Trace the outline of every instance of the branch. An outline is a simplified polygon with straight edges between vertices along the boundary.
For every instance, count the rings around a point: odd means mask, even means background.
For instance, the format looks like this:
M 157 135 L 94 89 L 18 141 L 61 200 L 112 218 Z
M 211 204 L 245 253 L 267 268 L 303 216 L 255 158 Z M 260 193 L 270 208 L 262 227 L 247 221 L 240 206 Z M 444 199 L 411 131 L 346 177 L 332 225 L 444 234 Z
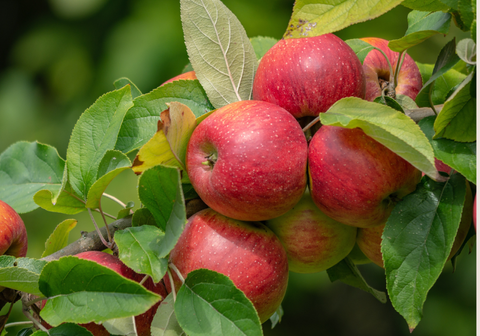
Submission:
M 405 110 L 406 115 L 408 116 L 416 122 L 418 123 L 421 119 L 431 116 L 435 115 L 434 111 L 429 107 L 423 107 L 421 108 L 412 109 L 408 110 L 409 109 Z M 434 106 L 437 113 L 438 114 L 441 110 L 443 108 L 443 104 L 441 105 L 436 105 Z

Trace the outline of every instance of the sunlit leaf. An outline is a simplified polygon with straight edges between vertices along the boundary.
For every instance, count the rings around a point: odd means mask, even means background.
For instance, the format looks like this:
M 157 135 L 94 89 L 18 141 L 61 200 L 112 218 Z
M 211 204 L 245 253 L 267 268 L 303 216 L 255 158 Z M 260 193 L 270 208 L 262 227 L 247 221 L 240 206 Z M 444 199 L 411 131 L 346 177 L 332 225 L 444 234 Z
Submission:
M 5 255 L 0 257 L 0 286 L 10 288 L 28 293 L 39 296 L 42 296 L 38 283 L 41 271 L 47 263 L 46 261 L 30 258 L 17 258 Z
M 258 37 L 251 38 L 250 41 L 252 45 L 256 55 L 257 59 L 260 60 L 271 47 L 278 42 L 278 41 L 279 40 L 272 37 L 256 36 Z
M 457 46 L 456 51 L 459 57 L 465 62 L 469 64 L 475 65 L 476 63 L 476 46 L 475 42 L 471 39 L 464 39 L 460 41 L 459 42 Z
M 354 51 L 361 62 L 363 65 L 363 62 L 370 51 L 374 49 L 374 47 L 370 44 L 360 39 L 351 39 L 345 41 L 352 49 Z
M 45 251 L 42 253 L 41 258 L 45 257 L 58 251 L 67 246 L 70 231 L 75 227 L 78 221 L 74 219 L 68 219 L 63 221 L 59 224 L 57 226 L 53 232 L 49 237 L 45 243 Z

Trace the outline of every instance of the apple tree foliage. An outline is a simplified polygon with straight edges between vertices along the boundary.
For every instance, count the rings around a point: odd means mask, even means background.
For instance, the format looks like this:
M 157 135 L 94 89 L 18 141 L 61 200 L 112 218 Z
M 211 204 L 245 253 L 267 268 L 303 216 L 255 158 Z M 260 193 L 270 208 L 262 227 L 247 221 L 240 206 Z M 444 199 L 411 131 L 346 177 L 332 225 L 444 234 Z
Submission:
M 102 213 L 103 222 L 107 223 L 101 204 L 104 197 L 116 198 L 104 193 L 110 182 L 124 170 L 131 169 L 139 175 L 137 192 L 143 206 L 134 212 L 132 203 L 124 204 L 114 219 L 127 218 L 128 227 L 107 235 L 106 246 L 117 249 L 120 260 L 137 272 L 151 277 L 156 283 L 170 274 L 168 256 L 181 234 L 187 220 L 186 201 L 197 198 L 185 170 L 185 151 L 190 136 L 197 125 L 213 110 L 235 101 L 251 99 L 252 85 L 258 61 L 277 40 L 267 37 L 248 38 L 240 20 L 218 0 L 195 1 L 180 0 L 182 25 L 190 63 L 186 69 L 194 69 L 198 79 L 172 82 L 144 94 L 126 77 L 114 82 L 115 89 L 98 98 L 79 118 L 72 132 L 65 159 L 51 146 L 35 142 L 16 142 L 0 155 L 0 197 L 21 214 L 39 208 L 72 216 L 83 211 Z M 401 53 L 437 34 L 446 34 L 452 24 L 471 32 L 471 38 L 447 43 L 441 51 L 435 64 L 418 64 L 424 85 L 415 101 L 401 95 L 396 98 L 381 97 L 373 103 L 350 97 L 342 99 L 319 117 L 322 124 L 353 128 L 358 127 L 425 173 L 416 190 L 397 204 L 385 227 L 382 248 L 388 293 L 379 292 L 368 285 L 353 262 L 348 258 L 327 270 L 331 281 L 339 280 L 368 292 L 382 302 L 389 300 L 412 331 L 421 320 L 423 304 L 447 261 L 461 218 L 466 191 L 466 182 L 476 185 L 476 1 L 422 0 L 343 0 L 296 0 L 283 38 L 300 38 L 334 32 L 354 24 L 380 16 L 400 4 L 412 9 L 408 17 L 408 28 L 403 37 L 390 41 L 389 48 Z M 58 225 L 47 241 L 45 252 L 37 259 L 0 256 L 0 285 L 20 292 L 27 317 L 34 319 L 34 302 L 49 298 L 39 316 L 54 327 L 49 330 L 24 329 L 18 335 L 92 335 L 77 323 L 100 322 L 113 334 L 129 335 L 134 332 L 132 316 L 143 313 L 161 299 L 158 295 L 98 264 L 71 256 L 49 258 L 53 253 L 65 251 L 70 230 L 77 224 L 75 220 L 67 219 Z M 177 295 L 168 295 L 158 310 L 151 327 L 152 335 L 261 335 L 262 331 L 258 316 L 251 302 L 223 275 L 206 270 L 189 273 Z M 360 40 L 348 40 L 349 44 L 362 62 L 372 46 Z M 434 158 L 440 159 L 460 174 L 440 174 L 435 167 Z M 430 116 L 414 121 L 414 114 L 423 111 L 431 111 Z M 280 319 L 283 313 L 281 307 L 271 319 L 274 326 Z M 128 156 L 135 153 L 133 162 Z

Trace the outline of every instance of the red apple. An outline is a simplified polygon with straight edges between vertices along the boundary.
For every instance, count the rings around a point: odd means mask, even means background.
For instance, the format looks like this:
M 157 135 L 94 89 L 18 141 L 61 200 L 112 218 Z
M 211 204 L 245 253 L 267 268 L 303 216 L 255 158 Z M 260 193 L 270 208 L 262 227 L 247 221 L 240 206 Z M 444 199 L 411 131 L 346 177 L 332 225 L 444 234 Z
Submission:
M 117 257 L 107 253 L 98 251 L 88 251 L 75 255 L 81 259 L 94 261 L 101 265 L 109 268 L 121 275 L 129 279 L 139 282 L 145 277 L 142 275 L 138 274 L 128 267 L 121 261 Z M 138 336 L 151 336 L 150 327 L 160 302 L 158 302 L 146 312 L 135 317 L 137 332 Z M 95 336 L 110 336 L 110 334 L 102 325 L 93 322 L 85 324 L 79 324 L 88 330 Z M 142 285 L 147 289 L 158 294 L 164 299 L 167 295 L 166 290 L 162 282 L 154 284 L 151 278 L 150 278 Z M 46 328 L 52 328 L 48 324 L 42 323 Z M 42 309 L 46 302 L 46 301 L 42 301 Z
M 362 252 L 373 262 L 379 266 L 384 268 L 384 265 L 381 250 L 382 235 L 385 227 L 385 224 L 376 227 L 359 229 L 357 237 L 357 244 Z M 447 260 L 449 260 L 457 253 L 467 236 L 472 220 L 472 212 L 473 208 L 472 193 L 467 181 L 465 202 L 460 224 L 451 250 Z
M 396 203 L 406 195 L 414 191 L 421 178 L 421 172 L 395 153 L 365 134 L 360 128 L 350 129 L 333 126 L 322 126 L 314 135 L 309 146 L 309 174 L 312 198 L 317 206 L 328 216 L 344 224 L 359 227 L 373 227 L 385 223 Z
M 262 57 L 254 79 L 253 88 L 253 99 L 271 102 L 284 108 L 297 118 L 308 116 L 318 116 L 320 112 L 325 112 L 333 103 L 342 98 L 351 96 L 364 98 L 365 92 L 365 79 L 360 61 L 354 52 L 343 40 L 332 34 L 295 39 L 283 39 L 278 42 Z
M 189 141 L 186 156 L 186 169 L 192 185 L 202 200 L 210 207 L 224 215 L 236 219 L 250 221 L 259 221 L 278 217 L 292 208 L 301 198 L 305 190 L 307 178 L 306 170 L 307 162 L 307 141 L 298 122 L 284 109 L 271 103 L 259 101 L 239 101 L 218 109 L 199 124 L 194 131 Z
M 17 212 L 10 206 L 6 203 L 0 200 L 0 255 L 11 255 L 17 257 L 25 257 L 27 253 L 28 243 L 27 236 L 27 232 L 23 221 Z
M 168 83 L 178 80 L 193 80 L 197 79 L 195 72 L 192 70 L 193 71 L 189 71 L 176 76 L 168 80 L 161 84 L 161 86 L 162 86 Z
M 325 215 L 314 203 L 309 192 L 306 192 L 302 198 L 292 209 L 282 216 L 266 221 L 266 225 L 277 235 L 284 247 L 287 253 L 289 264 L 289 270 L 298 273 L 310 273 L 321 272 L 331 267 L 346 257 L 350 252 L 355 244 L 357 228 L 345 225 L 334 220 Z
M 390 82 L 393 77 L 386 59 L 380 51 L 376 50 L 372 50 L 367 55 L 363 63 L 363 68 L 366 79 L 366 89 L 365 100 L 372 101 L 377 97 L 382 95 L 382 89 Z M 406 53 L 398 76 L 397 85 L 395 89 L 395 93 L 407 96 L 414 100 L 422 87 L 422 78 L 418 67 L 412 58 Z M 388 58 L 392 67 L 393 71 L 395 71 L 399 54 L 391 50 L 388 46 L 389 41 L 379 38 L 370 37 L 360 39 L 378 48 L 384 52 Z
M 288 262 L 286 253 L 280 241 L 270 229 L 261 223 L 257 222 L 245 222 L 232 219 L 224 216 L 211 209 L 205 209 L 190 217 L 178 242 L 170 254 L 170 260 L 185 278 L 189 272 L 199 269 L 204 268 L 218 272 L 228 276 L 239 289 L 250 299 L 257 311 L 262 324 L 275 312 L 282 301 L 286 291 L 288 279 Z M 174 271 L 175 287 L 177 291 L 181 284 Z M 170 286 L 167 280 L 166 285 L 168 291 Z

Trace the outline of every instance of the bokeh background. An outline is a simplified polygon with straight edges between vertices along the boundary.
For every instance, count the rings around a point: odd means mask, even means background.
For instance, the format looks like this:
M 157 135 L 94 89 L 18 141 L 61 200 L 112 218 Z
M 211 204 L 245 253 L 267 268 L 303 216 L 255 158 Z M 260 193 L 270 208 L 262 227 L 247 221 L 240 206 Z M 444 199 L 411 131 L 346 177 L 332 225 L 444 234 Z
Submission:
M 64 159 L 70 134 L 78 118 L 100 95 L 113 89 L 112 83 L 119 77 L 129 77 L 145 94 L 181 71 L 188 61 L 181 28 L 179 0 L 0 0 L 0 154 L 12 143 L 23 140 L 41 142 L 55 146 Z M 283 306 L 285 314 L 280 325 L 271 330 L 269 321 L 264 326 L 265 335 L 306 335 L 397 336 L 410 334 L 405 322 L 389 303 L 383 305 L 368 294 L 340 283 L 330 283 L 326 272 L 310 275 L 291 274 L 288 291 Z M 430 292 L 424 307 L 424 317 L 412 335 L 417 336 L 472 336 L 476 330 L 476 253 L 466 250 L 459 256 L 456 271 L 449 264 Z M 294 0 L 223 0 L 225 4 L 236 14 L 250 37 L 260 36 L 282 37 L 291 14 Z M 38 209 L 22 216 L 27 226 L 29 238 L 29 257 L 39 257 L 44 249 L 44 242 L 59 223 L 68 218 L 77 218 L 78 224 L 71 234 L 71 242 L 80 237 L 81 231 L 92 231 L 93 225 L 85 213 L 69 217 Z M 372 36 L 393 39 L 402 37 L 407 27 L 406 16 L 410 10 L 402 6 L 376 19 L 355 25 L 335 33 L 343 39 Z M 408 51 L 417 62 L 434 63 L 440 49 L 455 36 L 457 40 L 468 36 L 453 25 L 448 36 L 438 35 Z M 136 176 L 130 172 L 124 172 L 106 190 L 125 202 L 132 201 L 139 205 L 136 189 Z M 377 289 L 385 290 L 384 270 L 370 263 L 360 268 L 368 282 Z M 25 320 L 18 302 L 9 322 Z M 117 205 L 107 200 L 103 205 L 107 212 L 116 213 L 119 209 Z M 10 333 L 14 335 L 21 328 L 10 328 Z

